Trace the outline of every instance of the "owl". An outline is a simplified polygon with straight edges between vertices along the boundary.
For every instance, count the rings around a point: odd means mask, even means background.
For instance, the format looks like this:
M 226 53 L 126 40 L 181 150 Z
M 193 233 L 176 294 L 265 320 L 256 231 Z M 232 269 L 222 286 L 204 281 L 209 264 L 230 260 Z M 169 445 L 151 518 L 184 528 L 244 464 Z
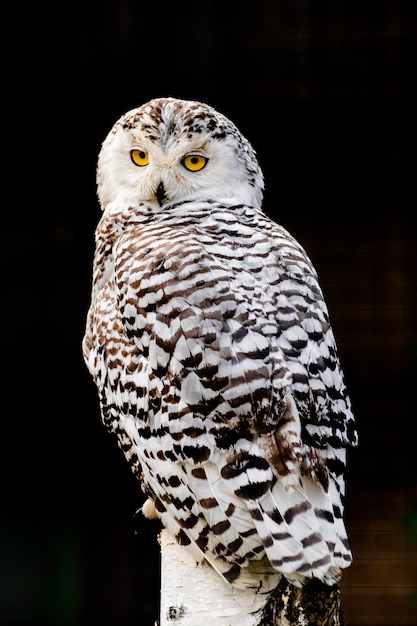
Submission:
M 232 121 L 205 103 L 168 97 L 154 99 L 124 114 L 115 124 L 101 146 L 97 168 L 97 195 L 103 212 L 96 231 L 91 301 L 83 341 L 83 356 L 97 388 L 102 421 L 116 439 L 147 499 L 143 508 L 148 517 L 157 516 L 176 540 L 208 563 L 232 586 L 255 589 L 260 584 L 252 572 L 251 563 L 265 561 L 271 589 L 283 577 L 298 588 L 314 578 L 329 586 L 336 584 L 352 560 L 344 520 L 344 474 L 347 448 L 356 444 L 357 433 L 329 316 L 315 269 L 303 248 L 289 232 L 269 218 L 262 208 L 264 180 L 254 149 Z

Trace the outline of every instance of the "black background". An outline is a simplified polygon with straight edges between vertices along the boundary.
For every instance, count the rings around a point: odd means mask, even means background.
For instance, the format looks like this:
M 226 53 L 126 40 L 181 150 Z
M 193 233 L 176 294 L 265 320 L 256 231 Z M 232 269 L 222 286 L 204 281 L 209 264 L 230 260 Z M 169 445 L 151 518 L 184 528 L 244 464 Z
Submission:
M 204 100 L 230 117 L 254 145 L 266 178 L 265 210 L 299 239 L 316 264 L 327 299 L 358 422 L 362 445 L 350 455 L 348 478 L 352 494 L 356 487 L 415 484 L 414 443 L 416 359 L 415 312 L 416 138 L 414 132 L 417 88 L 416 19 L 413 2 L 203 1 L 172 3 L 88 0 L 54 5 L 22 5 L 3 11 L 3 188 L 1 244 L 3 295 L 0 332 L 3 371 L 2 452 L 0 622 L 6 624 L 109 624 L 151 626 L 158 617 L 159 574 L 158 523 L 142 520 L 135 535 L 133 513 L 144 500 L 117 446 L 100 423 L 96 391 L 83 362 L 80 347 L 89 300 L 94 229 L 100 215 L 95 193 L 95 165 L 101 142 L 119 115 L 157 95 Z

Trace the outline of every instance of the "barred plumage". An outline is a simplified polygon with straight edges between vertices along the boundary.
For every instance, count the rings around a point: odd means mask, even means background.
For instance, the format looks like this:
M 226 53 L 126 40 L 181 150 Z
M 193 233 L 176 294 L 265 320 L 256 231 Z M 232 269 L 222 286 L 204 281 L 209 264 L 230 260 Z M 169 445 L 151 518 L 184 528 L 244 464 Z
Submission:
M 97 228 L 92 297 L 83 344 L 85 360 L 98 388 L 103 422 L 113 433 L 162 522 L 182 542 L 201 555 L 227 580 L 236 586 L 259 586 L 246 567 L 250 561 L 265 558 L 271 563 L 270 586 L 274 586 L 282 574 L 297 586 L 314 577 L 332 586 L 352 560 L 343 519 L 344 476 L 346 448 L 357 443 L 354 422 L 327 310 L 315 271 L 305 251 L 290 234 L 261 211 L 263 178 L 252 147 L 229 120 L 205 104 L 161 97 L 121 117 L 103 144 L 98 165 L 98 192 L 104 214 Z

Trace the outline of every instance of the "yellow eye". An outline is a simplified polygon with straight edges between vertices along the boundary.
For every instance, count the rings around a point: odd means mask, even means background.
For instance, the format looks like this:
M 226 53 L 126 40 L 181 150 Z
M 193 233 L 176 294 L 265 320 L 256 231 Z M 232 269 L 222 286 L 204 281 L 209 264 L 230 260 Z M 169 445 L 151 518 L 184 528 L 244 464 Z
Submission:
M 142 150 L 134 149 L 130 151 L 130 155 L 132 160 L 135 165 L 140 166 L 146 166 L 149 162 L 149 157 L 148 153 Z
M 187 170 L 192 171 L 198 171 L 204 168 L 208 161 L 206 157 L 200 155 L 194 154 L 190 154 L 183 157 L 182 163 Z

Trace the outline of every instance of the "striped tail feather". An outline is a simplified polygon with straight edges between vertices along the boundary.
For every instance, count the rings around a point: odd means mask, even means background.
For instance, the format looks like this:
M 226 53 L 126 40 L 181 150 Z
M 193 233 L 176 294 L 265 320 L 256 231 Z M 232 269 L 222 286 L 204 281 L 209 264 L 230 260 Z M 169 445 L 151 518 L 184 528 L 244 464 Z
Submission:
M 293 584 L 303 584 L 306 578 L 315 577 L 321 579 L 326 575 L 331 561 L 329 548 L 321 533 L 320 526 L 313 507 L 303 489 L 295 486 L 290 486 L 286 488 L 282 481 L 277 481 L 272 490 L 263 496 L 257 504 L 257 508 L 252 511 L 255 524 L 264 543 L 266 553 L 273 567 L 282 572 Z

